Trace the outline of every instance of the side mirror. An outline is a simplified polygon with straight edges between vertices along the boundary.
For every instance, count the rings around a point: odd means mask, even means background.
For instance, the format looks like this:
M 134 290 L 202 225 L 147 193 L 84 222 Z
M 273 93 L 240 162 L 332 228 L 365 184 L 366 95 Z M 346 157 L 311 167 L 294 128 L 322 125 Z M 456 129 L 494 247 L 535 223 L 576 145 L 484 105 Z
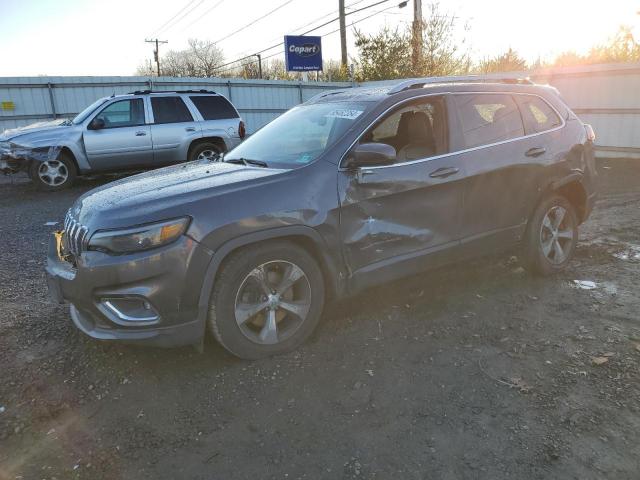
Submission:
M 88 128 L 91 130 L 99 130 L 105 128 L 105 123 L 104 119 L 100 118 L 95 118 L 89 123 Z
M 349 153 L 345 160 L 345 167 L 350 168 L 367 167 L 389 165 L 394 163 L 396 159 L 396 152 L 395 148 L 387 144 L 381 143 L 363 143 L 357 145 Z

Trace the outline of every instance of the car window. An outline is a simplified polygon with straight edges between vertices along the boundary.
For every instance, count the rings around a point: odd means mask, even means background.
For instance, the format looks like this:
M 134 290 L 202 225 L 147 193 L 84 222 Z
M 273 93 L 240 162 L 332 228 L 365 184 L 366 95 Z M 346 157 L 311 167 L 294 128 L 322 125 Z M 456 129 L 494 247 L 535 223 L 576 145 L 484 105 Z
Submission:
M 186 106 L 184 102 L 180 97 L 168 96 L 166 97 L 152 97 L 151 100 L 154 118 L 154 123 L 159 124 L 172 123 L 189 122 L 193 121 L 193 117 Z
M 214 120 L 221 119 L 238 118 L 238 114 L 235 109 L 228 100 L 221 96 L 211 96 L 189 96 L 190 100 L 194 103 L 204 120 Z
M 516 97 L 521 109 L 528 135 L 529 133 L 540 133 L 557 127 L 563 124 L 561 119 L 549 104 L 540 97 L 531 95 L 517 95 Z
M 409 161 L 442 154 L 448 152 L 448 144 L 447 125 L 444 102 L 442 97 L 430 97 L 410 102 L 390 112 L 361 137 L 360 142 L 369 142 L 384 143 L 392 146 L 396 149 L 398 162 Z
M 510 95 L 502 94 L 457 94 L 453 96 L 458 112 L 463 136 L 466 148 L 472 148 L 524 136 L 524 127 L 520 113 L 514 100 Z
M 101 112 L 96 115 L 95 119 L 102 119 L 105 124 L 105 128 L 116 128 L 143 125 L 145 121 L 143 100 L 139 98 L 124 100 L 114 102 L 105 107 Z

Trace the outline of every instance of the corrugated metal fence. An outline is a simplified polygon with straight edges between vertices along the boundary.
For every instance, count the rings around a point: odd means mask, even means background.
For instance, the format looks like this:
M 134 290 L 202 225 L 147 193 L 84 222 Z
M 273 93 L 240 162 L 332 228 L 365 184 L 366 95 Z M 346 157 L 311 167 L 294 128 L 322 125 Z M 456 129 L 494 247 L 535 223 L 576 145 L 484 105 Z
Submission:
M 59 117 L 71 117 L 100 97 L 145 89 L 162 90 L 202 89 L 215 90 L 232 101 L 246 121 L 250 134 L 286 110 L 308 99 L 322 90 L 352 87 L 352 83 L 337 83 L 213 79 L 163 77 L 152 79 L 143 77 L 0 77 L 0 131 L 38 121 Z M 584 121 L 593 125 L 597 136 L 596 144 L 600 156 L 640 157 L 640 64 L 609 64 L 576 67 L 547 69 L 533 72 L 519 72 L 523 76 L 529 76 L 536 82 L 550 84 L 558 88 L 565 100 Z
M 151 79 L 144 77 L 5 77 L 0 79 L 0 131 L 54 118 L 71 118 L 100 97 L 146 89 L 161 90 L 174 90 L 197 89 L 213 90 L 225 96 L 237 107 L 247 124 L 249 134 L 292 107 L 307 100 L 322 90 L 351 87 L 351 83 L 340 83 L 244 80 L 163 77 Z
M 596 133 L 596 144 L 599 157 L 640 157 L 640 64 L 609 64 L 547 69 L 534 72 L 529 76 L 538 83 L 547 83 L 556 87 L 566 102 L 584 122 L 592 124 Z

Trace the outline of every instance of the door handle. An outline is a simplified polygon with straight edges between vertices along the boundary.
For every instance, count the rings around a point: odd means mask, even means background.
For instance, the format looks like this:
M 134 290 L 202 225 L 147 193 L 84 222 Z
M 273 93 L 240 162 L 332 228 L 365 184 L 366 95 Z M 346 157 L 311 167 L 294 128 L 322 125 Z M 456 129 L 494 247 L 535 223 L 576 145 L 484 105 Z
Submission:
M 537 157 L 542 155 L 546 153 L 546 149 L 542 147 L 535 147 L 531 148 L 525 152 L 525 156 L 532 157 Z
M 453 167 L 443 167 L 434 171 L 429 174 L 429 177 L 434 178 L 445 178 L 449 176 L 453 175 L 459 172 L 459 168 Z
M 186 126 L 185 131 L 190 132 L 194 132 L 196 131 L 195 127 L 187 127 Z
M 135 134 L 135 136 L 146 136 L 146 132 L 144 131 L 137 131 Z

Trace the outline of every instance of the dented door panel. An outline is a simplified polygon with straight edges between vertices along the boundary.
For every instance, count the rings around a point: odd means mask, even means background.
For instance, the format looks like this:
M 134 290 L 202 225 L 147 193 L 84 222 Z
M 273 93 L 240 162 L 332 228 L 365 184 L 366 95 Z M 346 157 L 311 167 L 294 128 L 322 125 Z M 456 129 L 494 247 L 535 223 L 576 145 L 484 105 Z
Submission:
M 462 195 L 462 181 L 465 173 L 454 154 L 443 157 L 380 168 L 361 168 L 355 171 L 340 171 L 338 185 L 341 208 L 341 233 L 346 260 L 352 272 L 369 265 L 413 252 L 428 252 L 431 248 L 457 240 L 459 236 Z M 430 177 L 432 173 L 446 168 L 457 168 L 457 172 L 441 177 Z

